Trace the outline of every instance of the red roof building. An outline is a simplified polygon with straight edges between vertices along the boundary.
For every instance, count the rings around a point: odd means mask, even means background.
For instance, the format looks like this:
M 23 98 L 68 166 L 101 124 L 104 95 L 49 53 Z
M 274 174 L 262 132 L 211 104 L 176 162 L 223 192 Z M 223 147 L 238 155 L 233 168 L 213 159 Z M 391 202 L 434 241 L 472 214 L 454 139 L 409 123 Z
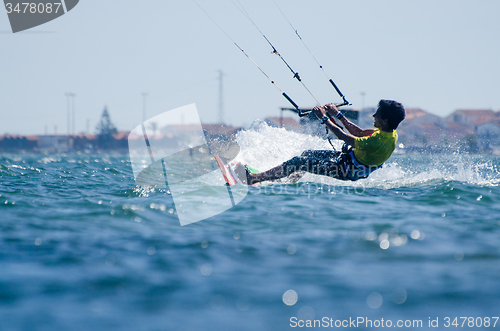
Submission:
M 445 118 L 449 122 L 453 122 L 471 126 L 474 126 L 473 122 L 480 120 L 487 121 L 493 121 L 498 118 L 496 113 L 492 110 L 474 110 L 468 109 L 470 110 L 457 110 Z
M 300 123 L 298 121 L 291 117 L 266 117 L 265 122 L 269 125 L 275 127 L 282 127 L 288 130 L 292 131 L 301 132 L 302 130 Z

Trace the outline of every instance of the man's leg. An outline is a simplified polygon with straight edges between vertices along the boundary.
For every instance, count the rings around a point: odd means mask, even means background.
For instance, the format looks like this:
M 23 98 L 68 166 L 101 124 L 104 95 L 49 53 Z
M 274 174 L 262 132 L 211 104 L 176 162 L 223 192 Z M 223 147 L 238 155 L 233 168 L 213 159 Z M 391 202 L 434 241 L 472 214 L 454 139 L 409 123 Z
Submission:
M 279 179 L 300 171 L 301 172 L 307 171 L 308 172 L 315 173 L 315 169 L 319 169 L 317 165 L 322 163 L 323 160 L 317 158 L 305 156 L 297 156 L 280 165 L 273 168 L 264 172 L 257 174 L 249 174 L 247 175 L 249 185 L 260 182 Z
M 289 175 L 285 174 L 283 164 L 282 164 L 271 169 L 257 174 L 252 174 L 248 173 L 247 176 L 247 181 L 249 185 L 250 185 L 264 181 L 274 180 L 288 176 Z
M 291 159 L 282 164 L 284 173 L 285 175 L 289 175 L 294 172 L 298 171 L 307 172 L 317 175 L 326 176 L 342 180 L 347 180 L 346 165 L 346 159 L 345 155 L 338 152 L 326 151 L 318 151 L 312 155 L 324 156 L 322 157 L 317 157 L 299 156 Z M 334 158 L 330 157 L 334 155 Z
M 300 155 L 302 156 L 315 158 L 326 159 L 335 159 L 339 157 L 341 153 L 341 152 L 330 150 L 306 150 Z
M 338 157 L 342 153 L 331 151 L 305 151 L 301 156 L 297 156 L 287 161 L 282 164 L 264 172 L 257 174 L 248 174 L 247 178 L 249 185 L 263 181 L 274 180 L 288 176 L 299 171 L 313 173 L 313 174 L 327 176 L 342 180 L 347 180 L 344 167 L 344 159 Z M 319 158 L 313 156 L 322 156 L 327 158 Z

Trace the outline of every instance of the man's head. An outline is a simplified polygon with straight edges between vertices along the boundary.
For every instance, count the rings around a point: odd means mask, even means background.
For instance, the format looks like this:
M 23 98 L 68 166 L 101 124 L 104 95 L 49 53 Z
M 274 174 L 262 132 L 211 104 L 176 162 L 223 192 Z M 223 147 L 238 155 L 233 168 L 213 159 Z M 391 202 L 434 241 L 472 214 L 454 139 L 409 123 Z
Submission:
M 404 120 L 405 116 L 405 110 L 401 103 L 391 100 L 380 100 L 378 106 L 377 112 L 373 115 L 375 119 L 375 127 L 379 128 L 385 131 L 391 131 L 397 128 L 400 122 Z

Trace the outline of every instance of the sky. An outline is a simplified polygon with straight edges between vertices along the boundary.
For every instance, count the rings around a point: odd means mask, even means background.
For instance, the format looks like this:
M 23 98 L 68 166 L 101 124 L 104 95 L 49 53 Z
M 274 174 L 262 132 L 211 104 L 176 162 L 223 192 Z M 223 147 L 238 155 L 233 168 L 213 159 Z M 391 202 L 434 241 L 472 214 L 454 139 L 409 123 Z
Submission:
M 275 0 L 325 70 L 327 77 L 319 68 L 272 0 L 239 0 L 255 23 L 302 79 L 314 96 L 308 93 L 276 55 L 259 32 L 238 9 L 234 0 L 196 0 L 231 39 L 192 1 L 138 0 L 82 0 L 73 10 L 55 20 L 23 32 L 12 34 L 6 12 L 0 14 L 0 134 L 67 134 L 67 92 L 74 93 L 76 133 L 94 131 L 104 108 L 108 109 L 111 119 L 120 130 L 131 130 L 143 120 L 143 93 L 147 93 L 146 112 L 148 118 L 194 102 L 204 123 L 218 123 L 219 99 L 219 71 L 223 71 L 223 119 L 227 124 L 249 126 L 255 119 L 280 115 L 280 108 L 290 106 L 281 93 L 234 45 L 233 40 L 262 68 L 267 75 L 301 107 L 314 107 L 317 99 L 321 104 L 341 101 L 326 79 L 331 77 L 356 109 L 375 106 L 380 99 L 395 99 L 408 108 L 418 108 L 444 117 L 458 109 L 500 109 L 500 20 L 500 0 L 356 0 L 348 1 L 326 0 Z

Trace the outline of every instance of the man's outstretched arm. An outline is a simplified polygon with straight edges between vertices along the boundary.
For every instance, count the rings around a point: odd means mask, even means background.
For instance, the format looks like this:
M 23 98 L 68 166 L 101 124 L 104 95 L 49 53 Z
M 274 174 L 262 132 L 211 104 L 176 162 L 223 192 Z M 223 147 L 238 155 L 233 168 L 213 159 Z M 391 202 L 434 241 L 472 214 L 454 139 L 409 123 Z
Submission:
M 355 137 L 349 133 L 345 133 L 339 126 L 334 123 L 329 119 L 324 123 L 328 128 L 328 129 L 334 133 L 339 139 L 344 141 L 345 142 L 349 145 L 354 147 L 355 141 Z M 323 107 L 314 107 L 313 110 L 317 117 L 321 120 L 325 115 L 325 111 Z
M 344 116 L 343 115 L 340 119 L 344 126 L 350 133 L 356 137 L 360 137 L 372 135 L 371 134 L 376 130 L 372 129 L 362 129 L 358 126 L 353 123 Z M 324 106 L 325 110 L 331 115 L 335 117 L 340 113 L 334 104 L 328 104 Z

